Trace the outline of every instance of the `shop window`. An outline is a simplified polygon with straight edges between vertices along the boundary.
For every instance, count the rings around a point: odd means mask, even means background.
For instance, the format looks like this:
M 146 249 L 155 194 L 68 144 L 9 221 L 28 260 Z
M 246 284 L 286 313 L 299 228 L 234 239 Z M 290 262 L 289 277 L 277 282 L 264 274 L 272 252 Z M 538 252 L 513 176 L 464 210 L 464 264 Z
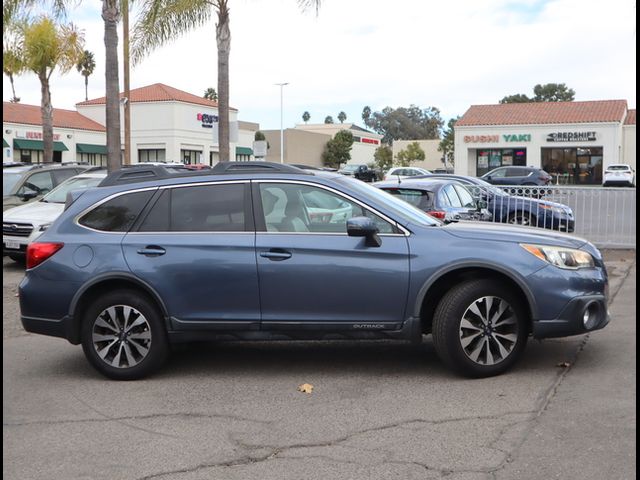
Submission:
M 476 175 L 481 176 L 496 168 L 503 166 L 526 166 L 526 148 L 518 148 L 516 149 L 490 149 L 478 150 L 477 155 Z
M 600 147 L 591 147 L 587 148 L 543 148 L 541 151 L 542 155 L 542 168 L 554 177 L 554 183 L 559 184 L 572 184 L 576 185 L 585 184 L 600 184 L 602 181 L 602 155 L 603 149 Z
M 142 163 L 143 162 L 166 162 L 166 149 L 138 149 L 138 162 Z
M 187 164 L 194 164 L 201 163 L 202 153 L 201 151 L 187 150 L 182 149 L 181 152 L 181 159 L 182 163 Z

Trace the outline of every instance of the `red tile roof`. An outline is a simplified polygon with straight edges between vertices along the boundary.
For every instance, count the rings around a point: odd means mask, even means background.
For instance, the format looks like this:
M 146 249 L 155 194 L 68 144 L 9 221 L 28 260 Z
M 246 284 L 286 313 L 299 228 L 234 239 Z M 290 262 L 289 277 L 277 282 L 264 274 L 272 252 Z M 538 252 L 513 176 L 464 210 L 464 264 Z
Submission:
M 554 124 L 580 123 L 621 122 L 627 110 L 627 100 L 608 100 L 604 101 L 554 102 L 519 103 L 487 105 L 472 105 L 463 116 L 457 121 L 456 126 L 507 125 Z
M 636 123 L 636 109 L 631 109 L 627 111 L 627 116 L 625 120 L 625 125 L 635 125 Z
M 160 83 L 157 83 L 152 85 L 130 90 L 129 102 L 134 103 L 157 102 L 175 101 L 200 105 L 217 108 L 219 103 Z M 78 103 L 78 106 L 106 104 L 106 96 Z M 120 98 L 124 97 L 124 93 L 120 92 Z
M 3 122 L 42 126 L 42 120 L 41 107 L 16 103 L 3 102 Z M 53 108 L 53 126 L 59 128 L 65 128 L 96 131 L 104 132 L 106 127 L 74 111 Z

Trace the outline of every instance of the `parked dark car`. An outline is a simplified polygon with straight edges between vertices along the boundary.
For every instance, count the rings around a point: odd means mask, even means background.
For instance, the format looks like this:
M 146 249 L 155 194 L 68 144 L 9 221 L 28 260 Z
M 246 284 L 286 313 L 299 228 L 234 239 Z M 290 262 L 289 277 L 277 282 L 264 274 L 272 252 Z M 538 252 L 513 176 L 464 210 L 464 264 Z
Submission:
M 363 164 L 359 165 L 355 164 L 348 164 L 337 171 L 342 175 L 351 176 L 357 179 L 367 182 L 374 182 L 378 180 L 380 176 L 376 171 Z
M 552 176 L 542 169 L 537 167 L 515 166 L 507 166 L 494 169 L 483 175 L 479 178 L 494 185 L 507 185 L 530 186 L 545 186 L 552 183 Z M 546 192 L 537 189 L 533 189 L 527 194 L 533 194 L 542 195 Z M 511 193 L 526 193 L 520 189 L 512 189 Z
M 37 200 L 67 179 L 80 173 L 91 167 L 89 165 L 69 164 L 29 164 L 20 166 L 12 166 L 9 168 L 3 168 L 3 211 L 13 207 L 21 205 L 28 202 Z
M 282 164 L 260 162 L 228 162 L 202 172 L 180 172 L 161 167 L 126 169 L 110 173 L 97 188 L 70 192 L 63 214 L 27 249 L 27 271 L 19 286 L 21 321 L 26 331 L 64 338 L 82 347 L 90 363 L 105 376 L 116 379 L 136 379 L 154 372 L 168 358 L 171 343 L 222 340 L 315 339 L 396 339 L 421 343 L 424 334 L 431 334 L 436 352 L 447 365 L 466 376 L 483 377 L 499 374 L 510 368 L 522 354 L 529 335 L 537 338 L 569 336 L 601 329 L 609 322 L 607 307 L 608 277 L 600 252 L 586 240 L 555 232 L 480 222 L 443 223 L 380 189 L 335 173 L 306 171 Z M 321 203 L 324 216 L 312 222 L 305 197 Z M 348 216 L 329 218 L 326 213 L 334 207 L 342 212 L 349 205 Z M 44 355 L 42 348 L 31 355 Z
M 444 174 L 433 174 L 420 178 L 431 179 L 454 179 L 467 186 L 475 198 L 487 201 L 487 207 L 492 216 L 493 221 L 520 225 L 546 228 L 569 233 L 573 232 L 575 228 L 575 217 L 571 208 L 563 204 L 534 198 L 512 195 L 501 188 L 496 187 L 479 178 L 468 176 Z
M 440 179 L 425 179 L 415 180 L 411 178 L 400 181 L 387 181 L 375 183 L 374 186 L 394 195 L 433 216 L 446 222 L 465 220 L 490 221 L 492 217 L 491 213 L 487 210 L 485 201 L 475 198 L 464 185 L 454 180 Z

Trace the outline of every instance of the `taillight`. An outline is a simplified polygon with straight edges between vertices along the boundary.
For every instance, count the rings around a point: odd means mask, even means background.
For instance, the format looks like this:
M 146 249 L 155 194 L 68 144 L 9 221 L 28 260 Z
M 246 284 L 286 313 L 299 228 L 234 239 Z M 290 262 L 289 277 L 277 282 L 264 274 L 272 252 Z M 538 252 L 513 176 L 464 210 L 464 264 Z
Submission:
M 429 211 L 425 212 L 432 216 L 439 219 L 444 220 L 446 216 L 446 212 L 444 211 Z
M 62 248 L 65 244 L 61 243 L 41 243 L 36 242 L 30 243 L 27 247 L 26 256 L 26 268 L 29 269 L 33 268 L 40 264 L 49 258 Z

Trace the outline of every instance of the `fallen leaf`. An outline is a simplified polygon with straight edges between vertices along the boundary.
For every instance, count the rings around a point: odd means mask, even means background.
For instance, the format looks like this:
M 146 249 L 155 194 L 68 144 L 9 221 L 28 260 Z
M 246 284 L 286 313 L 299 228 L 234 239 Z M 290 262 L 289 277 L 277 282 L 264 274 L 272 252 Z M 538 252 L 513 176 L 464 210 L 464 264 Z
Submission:
M 568 362 L 561 362 L 556 365 L 558 367 L 568 368 L 572 365 Z
M 299 385 L 297 389 L 300 392 L 309 394 L 312 393 L 314 386 L 311 384 L 306 383 Z

